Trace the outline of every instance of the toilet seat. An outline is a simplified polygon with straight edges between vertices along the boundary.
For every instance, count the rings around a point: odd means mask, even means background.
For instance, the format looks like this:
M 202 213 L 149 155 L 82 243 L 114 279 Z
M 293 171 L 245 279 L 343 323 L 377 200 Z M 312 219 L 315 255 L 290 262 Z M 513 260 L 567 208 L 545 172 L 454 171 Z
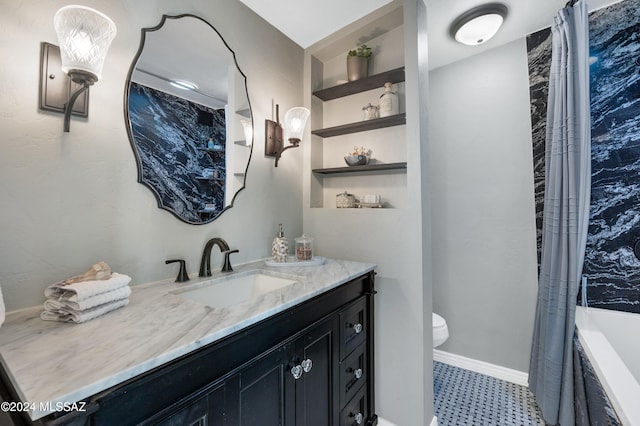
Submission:
M 435 313 L 432 313 L 433 333 L 433 348 L 437 347 L 444 343 L 448 338 L 449 334 L 448 329 L 446 322 L 443 317 Z

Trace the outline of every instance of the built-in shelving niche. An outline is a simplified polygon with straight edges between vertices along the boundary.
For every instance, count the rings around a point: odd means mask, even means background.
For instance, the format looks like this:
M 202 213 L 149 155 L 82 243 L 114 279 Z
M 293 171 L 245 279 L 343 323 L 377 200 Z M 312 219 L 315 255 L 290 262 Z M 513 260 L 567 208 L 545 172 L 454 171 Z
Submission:
M 361 188 L 378 179 L 384 179 L 384 186 L 388 185 L 390 181 L 402 187 L 406 187 L 406 178 L 390 177 L 389 174 L 406 174 L 407 162 L 381 162 L 361 166 L 339 167 L 321 167 L 313 168 L 312 172 L 315 177 L 316 188 L 320 187 L 322 194 L 322 207 L 330 208 L 334 206 L 333 198 L 338 187 L 342 184 L 347 192 L 353 187 Z M 373 136 L 367 132 L 406 124 L 406 114 L 403 112 L 396 115 L 373 119 L 353 122 L 312 130 L 312 135 L 322 138 L 320 144 L 335 143 L 341 146 L 346 144 L 341 136 L 356 134 L 359 145 L 367 146 L 367 142 Z M 376 89 L 382 89 L 386 82 L 403 83 L 405 78 L 404 67 L 400 67 L 372 75 L 362 79 L 315 91 L 312 95 L 322 101 L 323 108 L 332 108 L 326 101 L 333 101 L 342 102 L 341 97 L 348 103 L 350 96 Z M 392 138 L 388 143 L 405 143 L 402 138 L 399 142 Z M 368 193 L 376 193 L 378 189 L 374 186 Z M 388 200 L 387 206 L 395 206 L 393 200 Z M 377 162 L 385 159 L 376 158 Z M 347 179 L 335 180 L 342 177 Z M 346 145 L 345 150 L 350 147 Z

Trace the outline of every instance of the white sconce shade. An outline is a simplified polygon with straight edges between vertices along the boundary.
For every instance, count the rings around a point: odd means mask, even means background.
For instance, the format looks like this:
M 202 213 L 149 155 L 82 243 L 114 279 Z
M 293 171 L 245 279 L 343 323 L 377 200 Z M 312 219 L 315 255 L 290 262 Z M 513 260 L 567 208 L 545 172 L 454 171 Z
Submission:
M 290 142 L 296 144 L 302 140 L 303 135 L 310 112 L 307 108 L 301 107 L 295 107 L 288 110 L 285 115 L 284 121 L 284 125 Z
M 252 121 L 248 120 L 241 119 L 240 121 L 242 125 L 245 136 L 245 142 L 246 146 L 250 146 L 252 145 L 253 137 L 253 132 Z
M 457 41 L 466 45 L 478 45 L 484 43 L 493 37 L 499 30 L 507 14 L 507 7 L 502 4 L 494 3 L 496 4 L 488 4 L 479 6 L 468 11 L 463 14 L 455 20 L 450 29 L 450 35 Z
M 54 26 L 57 34 L 61 52 L 62 70 L 74 79 L 74 74 L 84 75 L 79 81 L 91 80 L 96 81 L 101 78 L 102 70 L 108 49 L 117 32 L 116 26 L 110 18 L 97 10 L 83 6 L 69 5 L 58 10 L 54 17 Z

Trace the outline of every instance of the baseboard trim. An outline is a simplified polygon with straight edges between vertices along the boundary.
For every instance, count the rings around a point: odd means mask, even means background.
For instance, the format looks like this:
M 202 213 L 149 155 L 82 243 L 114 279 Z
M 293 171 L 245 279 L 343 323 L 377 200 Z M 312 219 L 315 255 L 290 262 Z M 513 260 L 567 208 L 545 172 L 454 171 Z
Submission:
M 433 351 L 433 360 L 493 377 L 523 386 L 528 386 L 528 374 L 523 372 L 511 369 L 486 362 L 469 358 L 435 349 Z
M 378 426 L 396 426 L 396 425 L 380 417 L 378 417 Z M 430 421 L 430 426 L 438 426 L 437 417 L 435 416 L 433 416 L 431 423 Z
M 381 417 L 378 417 L 377 420 L 377 426 L 396 426 L 396 425 L 385 419 Z

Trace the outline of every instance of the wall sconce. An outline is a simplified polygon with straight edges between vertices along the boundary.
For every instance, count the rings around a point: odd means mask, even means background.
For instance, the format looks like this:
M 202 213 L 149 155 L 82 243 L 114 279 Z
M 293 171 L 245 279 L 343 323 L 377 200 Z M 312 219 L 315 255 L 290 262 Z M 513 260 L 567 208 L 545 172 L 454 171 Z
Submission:
M 496 3 L 492 3 L 479 6 L 471 9 L 459 16 L 452 24 L 450 28 L 450 35 L 457 41 L 463 44 L 470 45 L 478 45 L 487 41 L 495 35 L 500 28 L 507 14 L 508 10 L 504 4 Z
M 116 26 L 111 19 L 99 11 L 83 6 L 69 5 L 58 10 L 54 17 L 54 25 L 58 38 L 60 49 L 53 45 L 43 42 L 41 59 L 40 108 L 64 113 L 64 131 L 69 133 L 70 123 L 71 112 L 87 117 L 88 113 L 88 88 L 101 78 L 102 70 L 108 49 L 117 32 Z M 85 94 L 83 107 L 74 111 L 74 104 L 81 94 Z M 67 79 L 56 79 L 60 69 L 70 77 Z
M 285 113 L 284 130 L 286 130 L 290 145 L 284 148 L 283 137 L 283 128 L 279 121 L 279 105 L 276 105 L 276 121 L 269 120 L 265 120 L 265 156 L 275 157 L 275 167 L 277 167 L 282 153 L 288 149 L 298 147 L 303 135 L 310 112 L 307 108 L 301 107 L 293 107 Z

